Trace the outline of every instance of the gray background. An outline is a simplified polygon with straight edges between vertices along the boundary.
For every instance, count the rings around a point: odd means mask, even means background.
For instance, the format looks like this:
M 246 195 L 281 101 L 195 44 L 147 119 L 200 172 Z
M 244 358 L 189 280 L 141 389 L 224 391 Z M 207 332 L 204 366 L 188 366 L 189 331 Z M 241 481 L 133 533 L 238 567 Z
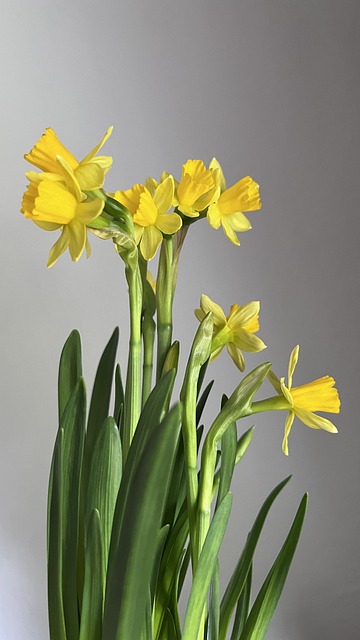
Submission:
M 359 591 L 359 421 L 357 407 L 359 395 L 359 259 L 359 2 L 348 0 L 182 0 L 84 1 L 6 0 L 2 2 L 1 55 L 2 228 L 1 233 L 1 401 L 0 638 L 6 640 L 47 639 L 45 544 L 45 520 L 47 476 L 56 427 L 56 383 L 58 358 L 62 344 L 73 326 L 81 331 L 85 355 L 85 373 L 90 386 L 99 354 L 116 323 L 122 330 L 121 360 L 127 350 L 127 301 L 122 265 L 108 243 L 92 238 L 93 256 L 73 265 L 66 254 L 53 269 L 46 271 L 47 254 L 57 235 L 42 232 L 18 213 L 28 167 L 22 158 L 49 125 L 80 159 L 90 150 L 111 123 L 116 127 L 105 151 L 115 157 L 107 189 L 126 188 L 166 169 L 178 176 L 187 158 L 220 159 L 230 185 L 248 173 L 261 184 L 263 210 L 250 215 L 254 228 L 242 237 L 239 249 L 204 223 L 193 228 L 184 248 L 175 307 L 175 334 L 182 342 L 182 367 L 197 322 L 192 313 L 203 291 L 223 306 L 261 299 L 261 336 L 268 345 L 266 353 L 247 356 L 248 370 L 268 358 L 284 376 L 290 349 L 300 342 L 301 353 L 294 384 L 300 384 L 329 373 L 336 378 L 342 401 L 342 413 L 335 417 L 339 436 L 316 432 L 294 422 L 288 459 L 281 453 L 284 414 L 258 417 L 255 439 L 233 482 L 235 504 L 222 558 L 223 581 L 228 578 L 247 531 L 269 489 L 291 472 L 294 480 L 277 500 L 263 534 L 255 570 L 256 585 L 263 579 L 286 534 L 304 490 L 310 493 L 308 516 L 287 586 L 268 635 L 269 640 L 359 639 Z M 214 416 L 222 391 L 232 391 L 240 379 L 237 371 L 225 354 L 212 367 L 217 381 L 207 418 Z

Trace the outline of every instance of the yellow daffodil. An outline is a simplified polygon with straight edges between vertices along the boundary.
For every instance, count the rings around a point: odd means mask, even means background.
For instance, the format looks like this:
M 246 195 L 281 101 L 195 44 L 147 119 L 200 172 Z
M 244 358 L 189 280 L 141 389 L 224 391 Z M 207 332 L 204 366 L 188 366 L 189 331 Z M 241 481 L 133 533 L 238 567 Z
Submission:
M 113 196 L 129 210 L 133 217 L 134 225 L 134 232 L 136 243 L 140 245 L 140 250 L 145 260 L 150 260 L 154 257 L 163 238 L 163 234 L 167 235 L 171 235 L 177 232 L 180 228 L 182 224 L 181 217 L 175 213 L 168 213 L 169 209 L 171 208 L 174 196 L 174 181 L 172 176 L 169 176 L 158 184 L 154 181 L 147 180 L 148 187 L 140 184 L 136 184 L 130 189 L 126 191 L 117 191 Z
M 210 163 L 209 167 L 212 172 L 214 181 L 220 193 L 219 198 L 211 202 L 207 212 L 207 217 L 210 224 L 213 228 L 217 229 L 222 225 L 224 231 L 229 240 L 236 245 L 241 245 L 235 232 L 244 232 L 251 229 L 251 224 L 243 212 L 258 210 L 262 207 L 259 192 L 259 185 L 249 176 L 243 178 L 231 187 L 227 189 L 225 179 L 220 165 L 215 158 Z
M 48 262 L 48 267 L 52 266 L 64 251 L 68 248 L 73 261 L 78 261 L 85 248 L 88 257 L 90 253 L 90 246 L 88 242 L 86 226 L 101 214 L 105 202 L 99 198 L 87 201 L 79 190 L 77 182 L 73 179 L 71 171 L 66 175 L 66 183 L 50 179 L 45 176 L 31 182 L 23 196 L 21 212 L 44 230 L 51 231 L 62 229 L 61 235 L 50 251 Z
M 279 379 L 271 370 L 268 377 L 271 383 L 280 396 L 282 396 L 288 402 L 289 410 L 285 423 L 285 428 L 282 449 L 285 455 L 288 455 L 288 439 L 295 415 L 307 426 L 314 429 L 322 429 L 331 433 L 337 433 L 337 428 L 331 421 L 316 414 L 317 411 L 333 413 L 339 413 L 340 409 L 340 401 L 337 389 L 334 387 L 335 381 L 332 377 L 327 375 L 306 384 L 296 387 L 292 387 L 292 378 L 298 360 L 299 350 L 299 346 L 296 346 L 291 353 L 288 368 L 288 383 L 286 387 L 284 378 Z
M 201 160 L 189 160 L 182 166 L 182 176 L 180 181 L 176 186 L 174 200 L 174 204 L 183 215 L 190 217 L 198 217 L 200 211 L 206 209 L 215 197 L 216 187 L 212 171 L 207 169 Z
M 259 318 L 260 303 L 257 301 L 250 302 L 242 306 L 235 304 L 231 306 L 228 316 L 227 317 L 221 307 L 207 296 L 202 294 L 200 302 L 200 309 L 196 309 L 195 314 L 199 321 L 203 319 L 207 313 L 212 312 L 214 329 L 211 350 L 211 359 L 215 359 L 219 354 L 225 345 L 231 357 L 238 368 L 243 371 L 245 367 L 245 363 L 242 351 L 249 352 L 258 352 L 266 348 L 264 342 L 254 334 L 260 329 Z
M 65 164 L 71 168 L 78 183 L 81 190 L 86 191 L 97 189 L 102 187 L 104 182 L 104 177 L 111 166 L 112 162 L 112 158 L 108 156 L 96 156 L 98 152 L 112 133 L 112 127 L 110 127 L 100 142 L 80 163 L 66 148 L 61 142 L 52 128 L 47 128 L 45 132 L 29 153 L 24 156 L 26 160 L 46 173 L 54 174 L 60 180 L 64 178 L 63 165 Z M 59 156 L 64 162 L 60 165 L 57 159 Z M 32 172 L 29 172 L 28 176 L 32 181 L 33 177 Z

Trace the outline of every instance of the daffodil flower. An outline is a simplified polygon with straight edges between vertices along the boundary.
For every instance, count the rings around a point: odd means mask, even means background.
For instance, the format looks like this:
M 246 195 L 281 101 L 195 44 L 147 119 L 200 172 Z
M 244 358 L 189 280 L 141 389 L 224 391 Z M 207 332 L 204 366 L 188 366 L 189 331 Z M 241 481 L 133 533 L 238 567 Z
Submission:
M 86 226 L 100 215 L 104 206 L 104 201 L 99 198 L 92 200 L 86 200 L 70 170 L 66 175 L 66 181 L 62 182 L 39 176 L 37 180 L 30 182 L 23 197 L 21 211 L 25 217 L 30 219 L 43 229 L 49 231 L 62 230 L 60 237 L 53 246 L 49 254 L 48 267 L 52 267 L 63 252 L 68 248 L 73 261 L 78 261 L 84 250 L 89 257 L 91 249 L 87 239 L 87 231 Z
M 249 176 L 243 178 L 231 187 L 227 189 L 225 179 L 220 165 L 215 158 L 210 163 L 209 167 L 213 174 L 213 178 L 220 194 L 217 200 L 211 202 L 207 212 L 207 216 L 209 223 L 213 228 L 217 229 L 222 225 L 225 234 L 232 243 L 239 246 L 241 244 L 235 232 L 244 232 L 251 229 L 251 225 L 244 213 L 261 209 L 261 202 L 259 192 L 259 185 Z
M 145 260 L 150 260 L 155 256 L 164 235 L 171 235 L 177 232 L 182 225 L 181 217 L 175 213 L 168 213 L 169 209 L 171 208 L 174 196 L 174 181 L 172 176 L 169 176 L 158 184 L 154 181 L 147 181 L 148 187 L 140 184 L 134 185 L 131 189 L 124 191 L 117 191 L 113 196 L 129 210 L 133 217 L 135 241 L 140 245 L 140 250 Z
M 288 455 L 288 439 L 295 416 L 296 416 L 307 426 L 314 429 L 322 429 L 331 433 L 337 433 L 337 429 L 335 425 L 327 419 L 317 415 L 315 412 L 319 411 L 339 414 L 340 408 L 340 401 L 337 389 L 334 387 L 335 381 L 332 377 L 327 375 L 306 384 L 296 387 L 292 387 L 292 378 L 298 360 L 299 350 L 299 346 L 296 346 L 291 353 L 288 368 L 288 384 L 285 386 L 285 378 L 279 379 L 271 370 L 268 376 L 269 380 L 279 395 L 283 397 L 288 404 L 289 412 L 286 418 L 282 449 L 285 455 Z
M 47 128 L 45 132 L 29 153 L 24 156 L 26 160 L 47 174 L 54 174 L 48 179 L 64 179 L 64 174 L 62 170 L 62 165 L 58 163 L 57 158 L 59 157 L 64 160 L 66 164 L 70 166 L 79 185 L 81 191 L 91 191 L 102 187 L 104 182 L 104 176 L 110 168 L 112 163 L 112 158 L 108 156 L 98 156 L 96 155 L 110 136 L 112 132 L 112 127 L 110 127 L 102 139 L 88 155 L 84 159 L 79 162 L 73 155 L 61 142 L 52 128 Z M 30 180 L 35 179 L 31 171 L 27 175 Z
M 200 309 L 196 309 L 195 314 L 199 321 L 203 319 L 207 313 L 211 312 L 213 316 L 213 336 L 211 348 L 211 360 L 215 359 L 220 353 L 225 345 L 228 352 L 237 367 L 243 372 L 245 368 L 245 363 L 242 351 L 249 352 L 258 352 L 266 348 L 264 342 L 254 334 L 260 329 L 259 318 L 260 303 L 257 301 L 250 302 L 242 306 L 235 304 L 231 306 L 228 316 L 227 317 L 221 307 L 207 296 L 202 294 L 200 302 Z
M 190 217 L 198 217 L 200 212 L 207 208 L 216 196 L 216 186 L 214 181 L 213 172 L 205 167 L 204 163 L 200 160 L 189 160 L 182 166 L 182 176 L 180 182 L 176 184 L 176 188 L 174 196 L 174 204 L 183 215 Z

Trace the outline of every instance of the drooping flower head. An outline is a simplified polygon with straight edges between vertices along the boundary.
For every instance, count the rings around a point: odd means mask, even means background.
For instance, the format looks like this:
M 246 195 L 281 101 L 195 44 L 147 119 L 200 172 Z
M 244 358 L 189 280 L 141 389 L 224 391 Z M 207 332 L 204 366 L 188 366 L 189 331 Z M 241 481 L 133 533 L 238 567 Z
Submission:
M 60 237 L 53 246 L 49 254 L 48 267 L 52 267 L 63 252 L 68 248 L 73 261 L 79 260 L 85 248 L 88 257 L 90 253 L 90 246 L 88 242 L 86 226 L 101 215 L 105 202 L 99 198 L 92 200 L 86 200 L 70 170 L 64 181 L 53 180 L 46 176 L 38 175 L 38 179 L 31 181 L 23 197 L 21 211 L 25 217 L 30 219 L 43 229 L 47 231 L 62 230 Z
M 117 191 L 113 196 L 129 210 L 133 217 L 134 225 L 134 231 L 136 243 L 140 245 L 140 250 L 145 260 L 150 260 L 154 257 L 163 238 L 163 234 L 167 235 L 171 235 L 177 232 L 181 228 L 182 222 L 181 217 L 175 213 L 167 213 L 172 206 L 174 195 L 174 181 L 172 176 L 169 176 L 159 183 L 154 182 L 156 181 L 147 180 L 147 186 L 136 184 L 130 189 L 125 191 Z
M 220 165 L 215 158 L 210 162 L 209 167 L 212 171 L 215 184 L 218 188 L 220 194 L 218 198 L 210 203 L 207 213 L 207 217 L 210 224 L 213 228 L 218 229 L 221 225 L 226 235 L 231 242 L 236 245 L 241 245 L 235 232 L 244 232 L 251 229 L 251 225 L 244 213 L 261 209 L 261 203 L 259 191 L 259 185 L 249 176 L 243 178 L 231 187 L 227 189 L 225 179 Z
M 200 303 L 200 309 L 195 309 L 195 314 L 199 321 L 203 319 L 207 313 L 212 312 L 213 316 L 213 324 L 214 328 L 211 349 L 211 360 L 215 359 L 220 353 L 225 345 L 227 350 L 237 367 L 243 372 L 245 368 L 245 363 L 242 351 L 249 352 L 258 352 L 266 348 L 264 342 L 254 334 L 260 329 L 259 318 L 260 303 L 257 301 L 250 302 L 241 306 L 235 304 L 231 306 L 228 316 L 227 317 L 221 307 L 207 296 L 202 293 Z
M 317 411 L 332 413 L 339 413 L 340 409 L 340 401 L 338 392 L 335 386 L 335 381 L 332 377 L 327 375 L 306 384 L 296 387 L 292 387 L 292 378 L 298 360 L 299 350 L 298 344 L 291 353 L 288 368 L 288 384 L 285 386 L 285 378 L 279 379 L 272 371 L 268 374 L 269 380 L 279 395 L 284 397 L 289 406 L 289 412 L 286 418 L 282 449 L 285 455 L 288 455 L 288 439 L 295 416 L 296 416 L 307 426 L 314 429 L 322 429 L 331 433 L 337 433 L 337 429 L 335 425 L 327 419 L 316 414 Z
M 112 162 L 112 157 L 108 156 L 96 156 L 98 152 L 112 133 L 112 127 L 109 128 L 102 139 L 88 155 L 84 159 L 79 162 L 73 155 L 61 142 L 52 128 L 47 128 L 45 132 L 34 146 L 29 153 L 24 156 L 26 160 L 44 172 L 54 174 L 54 176 L 59 176 L 59 180 L 64 179 L 63 165 L 68 165 L 72 170 L 81 190 L 85 191 L 89 191 L 103 187 L 105 173 L 110 169 Z M 57 157 L 63 158 L 63 164 L 58 164 Z M 33 179 L 32 174 L 29 179 Z
M 184 215 L 190 217 L 198 217 L 200 211 L 203 211 L 215 197 L 216 187 L 213 176 L 213 172 L 205 167 L 203 161 L 199 160 L 189 160 L 182 166 L 182 176 L 180 181 L 176 186 L 174 198 L 174 203 L 178 210 Z

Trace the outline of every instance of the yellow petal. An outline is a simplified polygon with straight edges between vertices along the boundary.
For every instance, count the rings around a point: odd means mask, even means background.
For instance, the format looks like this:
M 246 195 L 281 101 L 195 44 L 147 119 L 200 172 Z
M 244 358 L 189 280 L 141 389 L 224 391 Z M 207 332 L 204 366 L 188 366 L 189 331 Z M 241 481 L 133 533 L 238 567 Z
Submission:
M 94 157 L 102 147 L 111 135 L 113 130 L 113 126 L 110 126 L 107 130 L 107 131 L 101 140 L 94 148 L 81 162 L 82 165 L 86 164 L 92 161 Z
M 161 231 L 157 229 L 154 225 L 144 227 L 144 229 L 140 244 L 140 250 L 145 260 L 151 260 L 155 255 L 162 240 L 162 235 Z
M 166 214 L 169 210 L 171 208 L 174 194 L 174 181 L 172 176 L 168 176 L 166 179 L 157 186 L 153 198 L 159 214 Z
M 104 171 L 97 163 L 93 162 L 85 165 L 80 164 L 79 166 L 75 171 L 75 176 L 80 186 L 83 191 L 88 191 L 100 188 L 102 187 L 104 183 L 105 175 Z
M 54 223 L 39 221 L 34 220 L 33 222 L 40 228 L 47 231 L 53 231 L 58 229 L 62 227 L 62 225 Z
M 220 164 L 215 157 L 210 161 L 209 168 L 213 171 L 214 181 L 216 185 L 220 187 L 221 192 L 225 191 L 226 189 L 226 183 L 224 175 Z
M 229 223 L 227 219 L 227 216 L 222 216 L 221 219 L 221 223 L 226 236 L 232 243 L 238 246 L 240 245 L 240 242 L 235 233 L 232 227 Z
M 288 456 L 289 452 L 288 447 L 288 439 L 294 419 L 295 415 L 293 411 L 291 411 L 287 416 L 285 422 L 284 436 L 282 444 L 282 449 L 284 454 Z
M 159 214 L 156 222 L 156 226 L 165 234 L 171 235 L 177 232 L 181 228 L 182 224 L 182 219 L 178 214 L 174 213 L 168 214 Z
M 70 242 L 69 243 L 69 249 L 71 257 L 73 261 L 78 261 L 82 254 L 84 250 L 86 243 L 86 227 L 81 222 L 77 220 L 73 220 L 68 226 Z
M 314 429 L 322 429 L 327 431 L 331 433 L 337 433 L 338 431 L 336 427 L 332 422 L 327 419 L 317 415 L 315 413 L 302 409 L 298 409 L 297 406 L 294 410 L 298 418 L 307 426 Z
M 213 314 L 213 322 L 214 326 L 218 327 L 222 327 L 226 325 L 226 317 L 222 309 L 218 304 L 214 302 L 206 295 L 202 293 L 200 301 L 200 305 L 205 315 L 210 312 Z
M 101 214 L 104 207 L 105 203 L 101 198 L 95 198 L 97 199 L 87 201 L 82 203 L 78 204 L 76 212 L 76 218 L 80 221 L 85 225 L 89 224 L 92 222 Z
M 55 243 L 51 249 L 49 254 L 48 261 L 47 265 L 49 268 L 53 266 L 58 259 L 66 250 L 70 243 L 70 237 L 68 231 L 68 226 L 64 226 L 61 234 L 59 238 Z
M 244 329 L 238 328 L 232 330 L 233 336 L 233 340 L 232 340 L 237 347 L 244 351 L 251 352 L 258 352 L 266 348 L 266 346 L 262 340 L 252 333 L 251 333 Z
M 243 356 L 240 350 L 234 344 L 230 343 L 227 344 L 227 349 L 229 354 L 240 371 L 244 371 L 245 367 L 245 361 Z
M 250 324 L 253 320 L 258 318 L 259 313 L 260 309 L 260 301 L 253 301 L 241 306 L 237 305 L 232 305 L 230 312 L 227 318 L 227 322 L 229 326 L 233 329 L 237 327 L 243 328 Z
M 288 402 L 291 407 L 293 407 L 293 400 L 291 394 L 289 390 L 286 386 L 285 383 L 285 379 L 282 377 L 280 380 L 281 394 L 282 392 L 282 394 Z
M 58 155 L 56 159 L 58 166 L 58 170 L 62 175 L 64 181 L 65 178 L 66 185 L 69 190 L 74 196 L 78 202 L 81 202 L 84 198 L 79 184 L 75 175 L 74 171 L 68 162 L 59 156 Z
M 299 345 L 296 345 L 292 351 L 290 356 L 288 368 L 288 388 L 291 389 L 292 385 L 292 378 L 296 365 L 298 361 L 299 351 Z
M 221 216 L 220 209 L 217 202 L 211 204 L 210 205 L 207 212 L 207 218 L 209 223 L 214 229 L 218 229 L 220 227 L 221 221 Z

